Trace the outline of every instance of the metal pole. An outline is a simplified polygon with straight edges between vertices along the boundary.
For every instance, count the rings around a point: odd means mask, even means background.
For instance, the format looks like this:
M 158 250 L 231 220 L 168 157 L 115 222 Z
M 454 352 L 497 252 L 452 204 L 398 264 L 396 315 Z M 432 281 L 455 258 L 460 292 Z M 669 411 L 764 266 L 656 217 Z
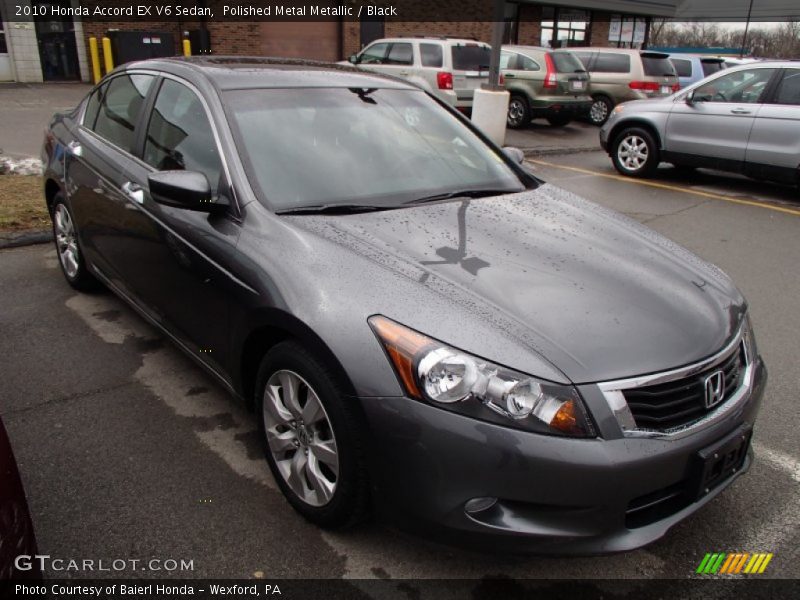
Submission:
M 505 0 L 494 0 L 493 23 L 493 28 L 492 32 L 489 76 L 489 80 L 486 89 L 495 91 L 503 89 L 499 83 L 500 67 L 500 56 L 505 26 Z
M 740 58 L 743 58 L 745 50 L 750 22 L 753 3 L 753 0 L 750 0 L 748 12 L 747 17 L 745 30 L 743 35 L 742 46 L 740 49 Z

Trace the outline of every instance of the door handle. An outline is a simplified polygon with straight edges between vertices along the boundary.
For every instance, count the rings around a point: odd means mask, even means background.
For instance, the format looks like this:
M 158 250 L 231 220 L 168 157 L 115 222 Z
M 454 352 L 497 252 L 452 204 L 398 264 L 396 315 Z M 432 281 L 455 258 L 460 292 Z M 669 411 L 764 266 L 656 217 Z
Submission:
M 140 205 L 144 203 L 144 190 L 137 184 L 133 182 L 125 182 L 121 187 L 122 192 L 129 198 Z
M 81 157 L 83 152 L 82 145 L 77 140 L 73 140 L 66 145 L 67 151 L 72 155 L 76 157 Z
M 733 114 L 742 115 L 751 114 L 751 111 L 746 109 L 740 108 L 736 108 L 729 111 Z
M 399 74 L 403 76 L 407 76 L 409 75 L 409 71 L 405 71 L 399 71 Z
M 511 73 L 503 73 L 504 78 L 514 78 L 517 76 Z

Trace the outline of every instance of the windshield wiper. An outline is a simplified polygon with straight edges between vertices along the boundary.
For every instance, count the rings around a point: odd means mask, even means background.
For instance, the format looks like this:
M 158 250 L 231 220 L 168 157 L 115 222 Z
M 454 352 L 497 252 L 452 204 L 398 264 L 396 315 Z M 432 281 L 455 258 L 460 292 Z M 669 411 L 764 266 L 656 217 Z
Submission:
M 514 193 L 518 193 L 525 190 L 493 189 L 465 189 L 422 197 L 408 201 L 404 204 L 420 204 L 461 197 L 476 198 L 501 195 Z
M 395 206 L 382 206 L 354 204 L 322 204 L 318 205 L 310 205 L 283 209 L 275 211 L 278 215 L 289 214 L 352 214 L 393 209 L 399 207 Z

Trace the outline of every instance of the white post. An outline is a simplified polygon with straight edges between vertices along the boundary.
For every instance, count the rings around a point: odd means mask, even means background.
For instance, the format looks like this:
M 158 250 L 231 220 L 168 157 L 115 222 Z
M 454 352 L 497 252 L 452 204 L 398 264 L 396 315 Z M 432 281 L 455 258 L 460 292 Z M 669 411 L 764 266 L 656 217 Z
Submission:
M 505 23 L 505 0 L 495 0 L 494 9 L 494 22 L 493 26 L 489 81 L 482 89 L 475 90 L 473 99 L 472 118 L 473 123 L 483 131 L 493 142 L 502 147 L 505 142 L 507 113 L 510 94 L 499 85 L 499 69 L 500 55 Z

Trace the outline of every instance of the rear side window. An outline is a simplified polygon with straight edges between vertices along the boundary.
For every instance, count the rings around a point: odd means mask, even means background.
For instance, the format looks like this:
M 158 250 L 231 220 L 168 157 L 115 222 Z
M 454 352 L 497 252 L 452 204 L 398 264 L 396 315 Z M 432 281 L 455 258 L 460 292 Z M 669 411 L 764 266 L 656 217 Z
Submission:
M 101 90 L 97 115 L 93 129 L 97 134 L 122 149 L 130 152 L 133 146 L 135 126 L 149 88 L 153 81 L 153 76 L 133 74 L 115 77 Z
M 466 71 L 480 71 L 489 69 L 491 53 L 489 47 L 476 44 L 451 46 L 453 70 Z
M 540 69 L 539 65 L 532 59 L 527 56 L 523 55 L 518 55 L 518 64 L 516 68 L 520 70 L 527 71 L 539 71 Z
M 701 63 L 704 76 L 707 76 L 713 73 L 715 73 L 725 68 L 723 61 L 712 61 L 702 60 Z
M 691 61 L 684 59 L 678 59 L 672 58 L 671 61 L 679 77 L 691 77 L 692 73 Z
M 566 52 L 554 52 L 550 54 L 557 72 L 562 73 L 572 73 L 586 70 L 580 60 L 573 54 Z
M 619 54 L 604 52 L 598 52 L 594 63 L 591 67 L 591 71 L 602 73 L 629 73 L 631 69 L 630 55 L 626 54 Z
M 663 56 L 641 55 L 643 66 L 645 76 L 654 76 L 659 77 L 676 75 L 676 70 L 673 64 L 667 56 Z
M 385 62 L 385 64 L 392 65 L 409 65 L 413 64 L 413 51 L 411 43 L 393 43 Z
M 517 69 L 517 59 L 518 55 L 506 52 L 502 52 L 500 58 L 500 69 Z
M 144 161 L 158 170 L 185 170 L 198 171 L 206 174 L 213 191 L 217 190 L 222 167 L 217 145 L 212 132 L 212 128 L 200 99 L 192 90 L 180 83 L 170 80 L 164 80 L 160 90 L 149 122 L 145 144 Z
M 432 44 L 422 43 L 420 45 L 421 63 L 423 67 L 430 67 L 439 68 L 443 66 L 443 53 L 442 46 L 438 44 Z
M 364 51 L 359 57 L 359 64 L 382 64 L 386 56 L 389 47 L 389 43 L 379 43 L 371 46 L 364 50 Z
M 777 90 L 774 102 L 779 104 L 794 105 L 800 105 L 800 69 L 787 69 L 784 74 Z

